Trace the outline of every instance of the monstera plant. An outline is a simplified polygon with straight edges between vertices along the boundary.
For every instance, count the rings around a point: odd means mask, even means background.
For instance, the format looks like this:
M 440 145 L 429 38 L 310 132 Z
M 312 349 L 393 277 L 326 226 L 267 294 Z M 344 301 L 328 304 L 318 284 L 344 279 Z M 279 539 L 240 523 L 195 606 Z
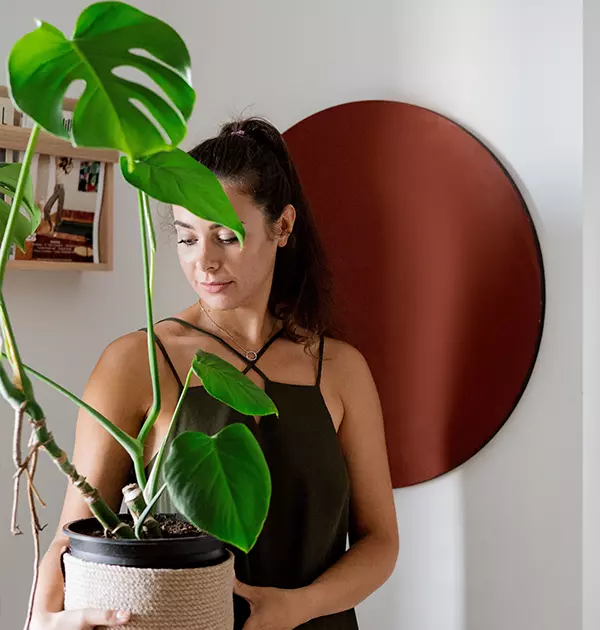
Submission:
M 100 2 L 85 9 L 78 19 L 71 39 L 45 21 L 15 43 L 8 60 L 9 93 L 16 107 L 35 121 L 22 164 L 0 164 L 0 191 L 13 202 L 0 201 L 0 326 L 4 344 L 3 361 L 0 365 L 0 391 L 15 411 L 14 458 L 17 466 L 15 496 L 16 502 L 20 477 L 27 479 L 34 531 L 38 529 L 35 501 L 34 471 L 38 450 L 45 450 L 86 499 L 92 513 L 109 537 L 120 539 L 143 539 L 162 536 L 153 515 L 158 496 L 167 491 L 181 514 L 197 528 L 246 552 L 254 545 L 266 519 L 271 491 L 269 472 L 261 449 L 246 424 L 233 424 L 212 436 L 187 431 L 172 440 L 172 432 L 192 375 L 197 374 L 208 393 L 243 414 L 258 416 L 278 413 L 271 399 L 249 379 L 218 356 L 198 351 L 192 363 L 168 431 L 148 477 L 143 463 L 144 445 L 161 409 L 161 398 L 153 323 L 153 289 L 155 238 L 149 198 L 182 206 L 197 216 L 233 229 L 243 247 L 244 229 L 215 175 L 177 147 L 184 137 L 196 98 L 192 84 L 189 52 L 180 36 L 169 25 L 122 2 Z M 138 191 L 139 219 L 142 246 L 149 360 L 154 402 L 136 438 L 128 434 L 75 395 L 22 362 L 2 288 L 11 245 L 24 248 L 25 239 L 36 230 L 40 220 L 29 173 L 40 130 L 69 140 L 74 146 L 107 148 L 120 151 L 122 177 Z M 131 456 L 139 490 L 129 519 L 117 514 L 73 466 L 49 431 L 44 411 L 37 400 L 30 375 L 53 387 L 97 420 Z M 82 79 L 86 86 L 74 110 L 72 129 L 68 132 L 62 124 L 62 104 L 70 84 Z M 119 76 L 120 68 L 133 68 L 147 75 L 153 88 Z M 27 456 L 21 455 L 21 433 L 26 423 L 33 429 Z M 17 531 L 16 508 L 13 512 L 13 531 Z

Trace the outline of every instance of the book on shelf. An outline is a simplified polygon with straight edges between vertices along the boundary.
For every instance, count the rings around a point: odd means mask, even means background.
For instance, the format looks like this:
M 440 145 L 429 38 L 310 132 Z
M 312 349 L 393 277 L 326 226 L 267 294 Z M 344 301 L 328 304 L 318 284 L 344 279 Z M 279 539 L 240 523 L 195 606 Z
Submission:
M 15 260 L 50 260 L 57 261 L 99 263 L 99 224 L 104 184 L 105 166 L 103 162 L 59 156 L 36 155 L 34 195 L 42 214 L 40 224 L 35 233 L 27 239 L 25 253 L 17 249 L 15 253 Z

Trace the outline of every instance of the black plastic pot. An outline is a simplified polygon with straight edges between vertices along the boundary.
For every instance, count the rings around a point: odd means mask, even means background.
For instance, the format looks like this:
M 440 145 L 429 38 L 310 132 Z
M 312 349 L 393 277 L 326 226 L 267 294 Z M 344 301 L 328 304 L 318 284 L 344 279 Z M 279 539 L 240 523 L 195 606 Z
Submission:
M 90 535 L 90 532 L 97 531 L 100 525 L 94 517 L 70 522 L 64 526 L 63 531 L 68 537 L 71 555 L 79 559 L 102 564 L 154 569 L 176 569 L 205 567 L 217 565 L 228 559 L 228 552 L 224 543 L 207 534 L 172 538 L 133 540 L 104 538 Z M 131 524 L 132 519 L 122 515 L 122 520 Z

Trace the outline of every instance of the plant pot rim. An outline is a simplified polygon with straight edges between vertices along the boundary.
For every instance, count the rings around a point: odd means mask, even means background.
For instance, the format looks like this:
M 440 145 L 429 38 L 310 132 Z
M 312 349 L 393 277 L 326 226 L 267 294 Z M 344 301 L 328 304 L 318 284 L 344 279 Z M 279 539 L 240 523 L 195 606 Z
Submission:
M 63 532 L 69 539 L 70 554 L 80 559 L 103 564 L 109 564 L 143 568 L 193 568 L 218 564 L 228 557 L 226 544 L 207 533 L 200 532 L 196 535 L 185 535 L 168 538 L 128 539 L 104 537 L 90 534 L 93 528 L 97 531 L 99 524 L 95 516 L 75 520 L 64 525 Z M 132 519 L 124 516 L 122 521 L 131 523 Z M 185 519 L 179 515 L 173 515 L 184 521 Z
M 192 535 L 179 536 L 168 538 L 156 538 L 136 539 L 110 538 L 81 533 L 72 528 L 75 524 L 94 520 L 101 528 L 101 525 L 94 516 L 90 517 L 75 519 L 65 524 L 62 529 L 63 533 L 71 539 L 82 541 L 96 540 L 106 544 L 122 545 L 124 544 L 131 545 L 172 544 L 209 537 L 211 536 L 204 532 L 198 532 L 198 534 Z M 124 521 L 132 520 L 125 518 Z

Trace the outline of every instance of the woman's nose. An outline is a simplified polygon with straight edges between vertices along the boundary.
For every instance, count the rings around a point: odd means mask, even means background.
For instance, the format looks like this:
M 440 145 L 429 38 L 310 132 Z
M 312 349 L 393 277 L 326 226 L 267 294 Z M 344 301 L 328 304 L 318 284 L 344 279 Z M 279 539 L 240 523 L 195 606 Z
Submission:
M 219 256 L 218 248 L 214 247 L 209 243 L 200 244 L 197 250 L 197 256 L 195 262 L 196 269 L 204 273 L 213 272 L 219 269 L 221 263 Z

